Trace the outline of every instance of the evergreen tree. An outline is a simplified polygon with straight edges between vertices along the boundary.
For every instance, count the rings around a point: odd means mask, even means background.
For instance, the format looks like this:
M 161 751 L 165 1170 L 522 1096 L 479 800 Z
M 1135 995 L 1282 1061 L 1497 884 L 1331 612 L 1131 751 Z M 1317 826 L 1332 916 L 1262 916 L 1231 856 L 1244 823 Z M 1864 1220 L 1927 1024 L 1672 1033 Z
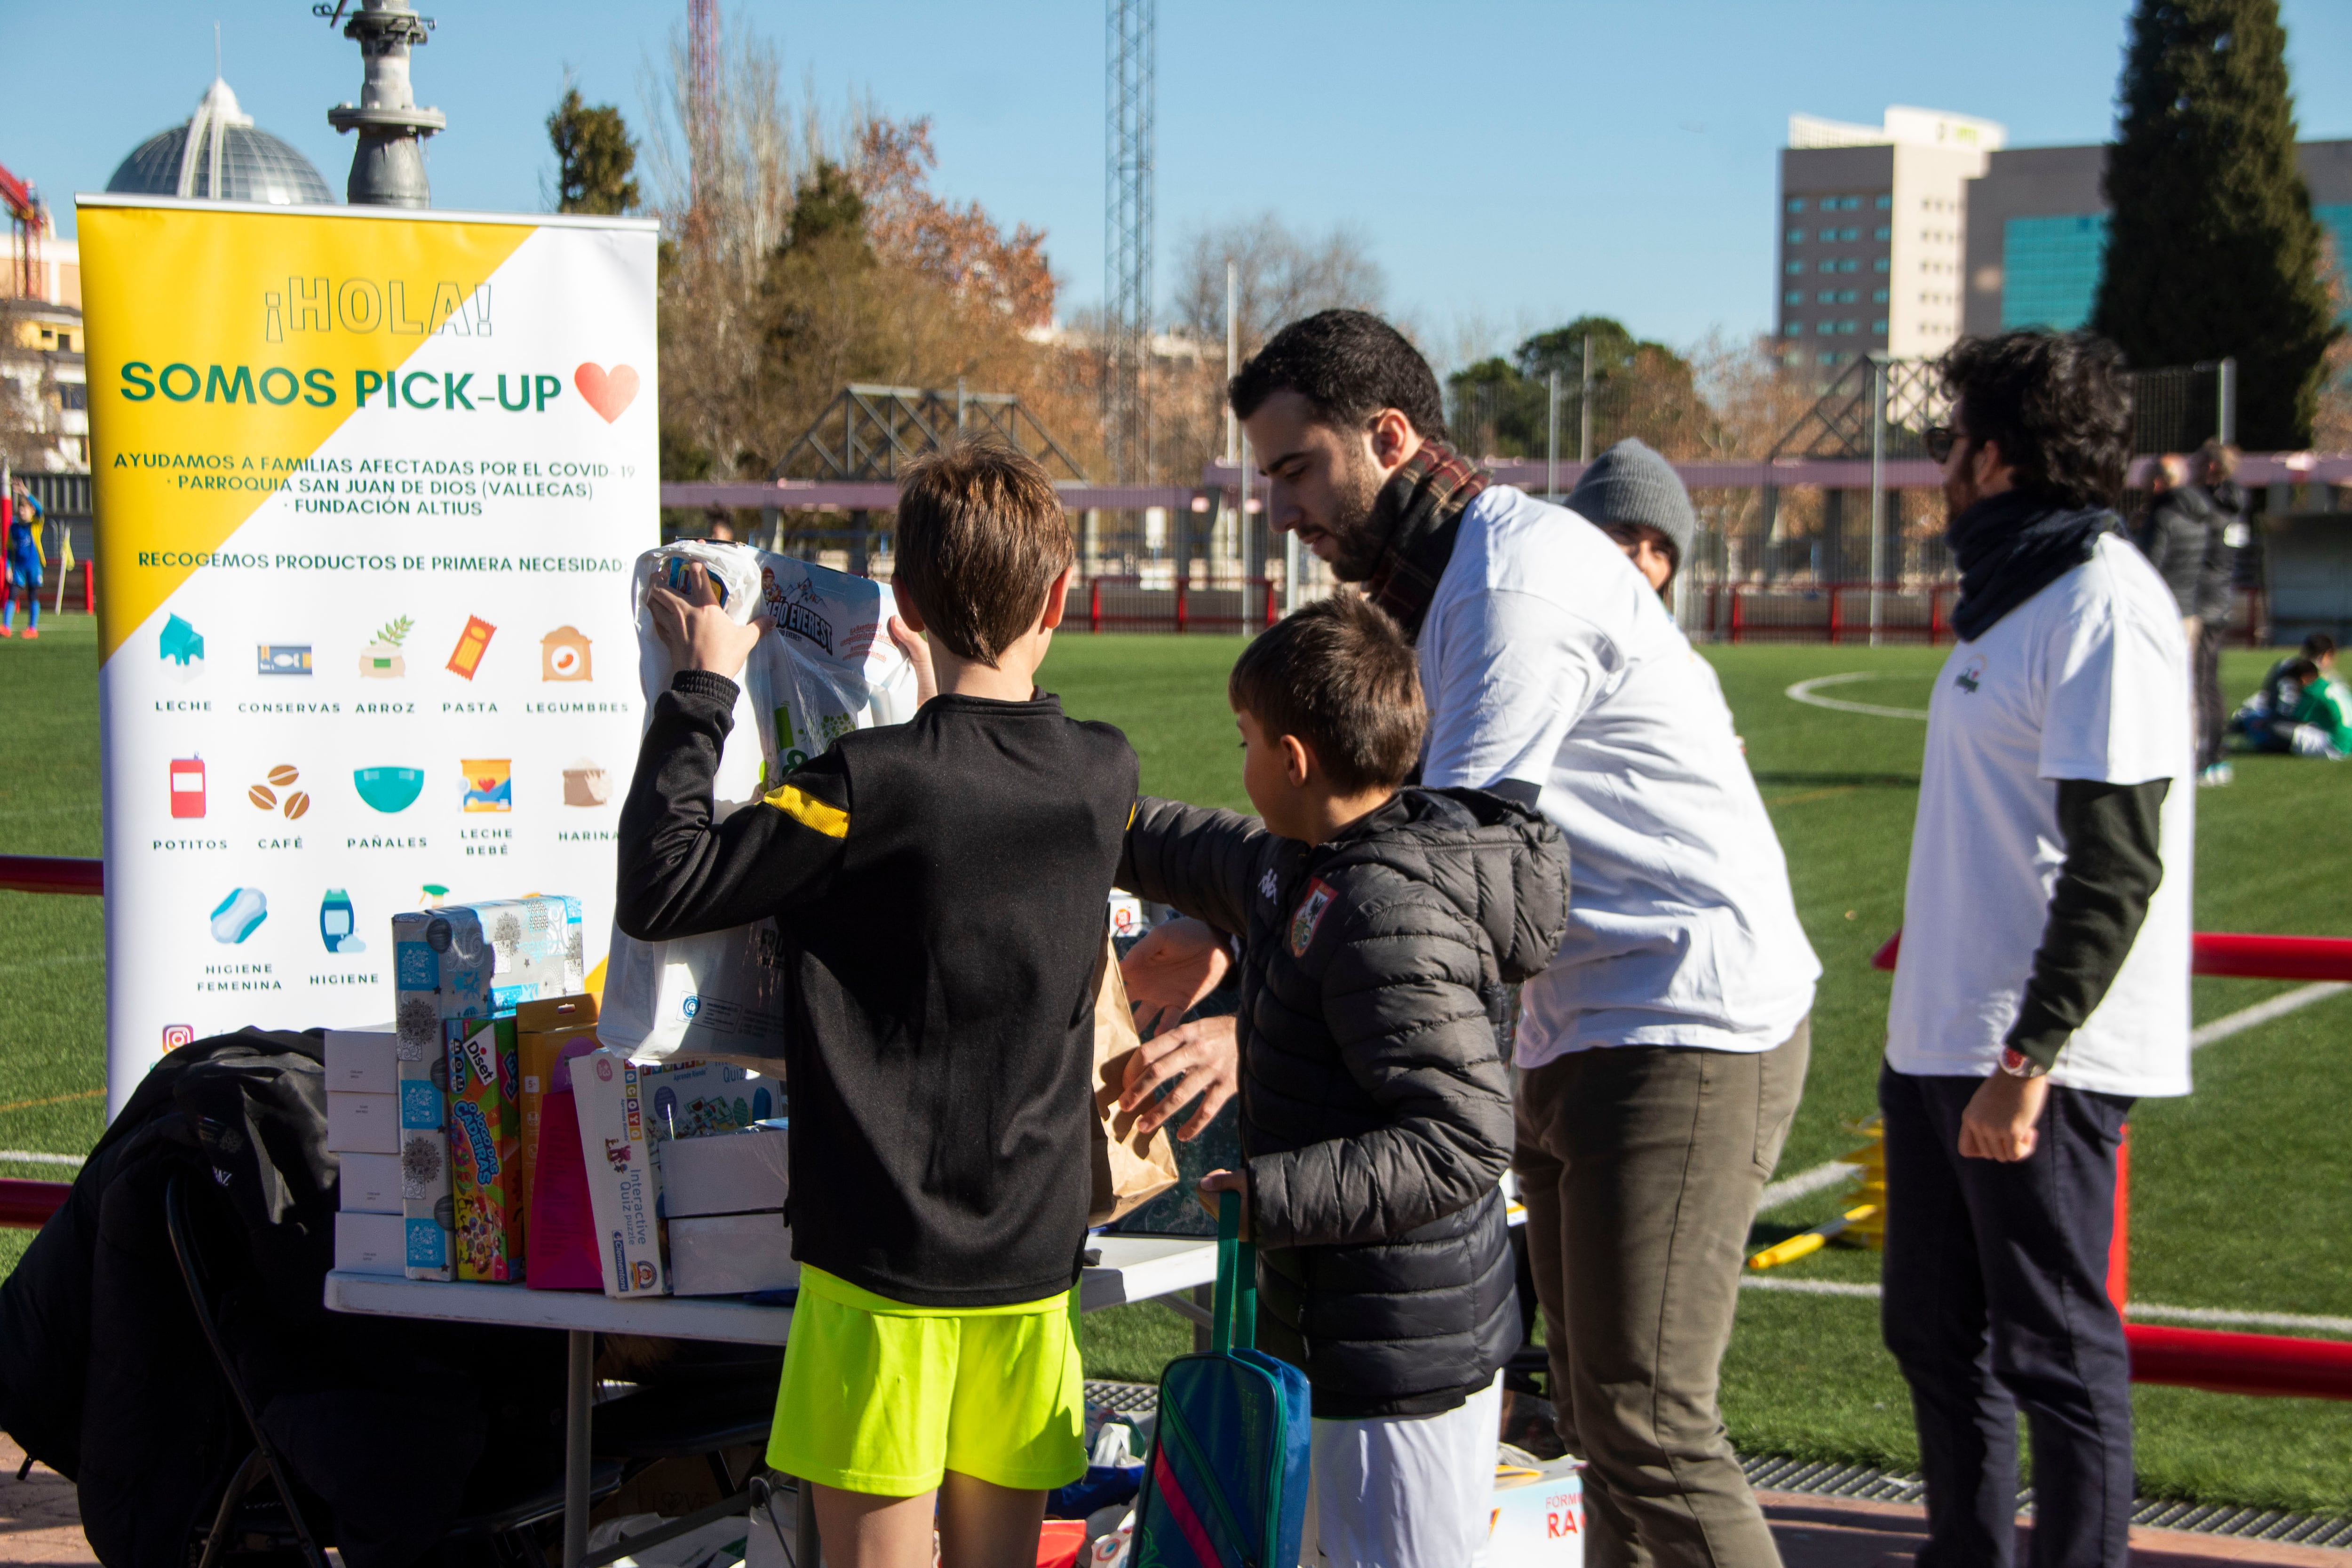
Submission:
M 2324 281 L 2322 237 L 2296 159 L 2296 132 L 2276 0 L 2137 0 L 2118 92 L 2120 123 L 2104 174 L 2111 222 L 2094 324 L 2138 368 L 2180 365 L 2234 354 L 2239 365 L 2241 442 L 2257 449 L 2301 448 L 2310 438 L 2322 362 L 2334 335 Z
M 637 151 L 616 106 L 586 106 L 575 86 L 567 85 L 564 96 L 545 123 L 558 163 L 558 212 L 610 215 L 625 213 L 639 203 L 639 185 L 632 176 Z

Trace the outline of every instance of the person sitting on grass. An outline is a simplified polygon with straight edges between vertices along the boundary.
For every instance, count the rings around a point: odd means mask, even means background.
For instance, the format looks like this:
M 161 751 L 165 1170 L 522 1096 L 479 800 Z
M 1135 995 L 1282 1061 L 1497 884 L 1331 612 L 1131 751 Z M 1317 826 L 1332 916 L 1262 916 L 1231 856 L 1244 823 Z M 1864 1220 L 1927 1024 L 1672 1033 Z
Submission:
M 2352 755 L 2352 693 L 2330 673 L 2323 673 L 2315 664 L 2299 660 L 2297 700 L 2284 725 L 2286 746 L 2294 755 L 2340 762 Z
M 1201 1194 L 1237 1191 L 1259 1250 L 1260 1347 L 1305 1369 L 1313 1390 L 1312 1469 L 1316 1504 L 1304 1560 L 1387 1568 L 1459 1568 L 1485 1546 L 1504 1366 L 1521 1339 L 1500 1178 L 1510 1162 L 1513 1120 L 1498 1036 L 1511 988 L 1548 963 L 1567 925 L 1568 853 L 1559 831 L 1532 809 L 1534 789 L 1399 789 L 1420 754 L 1426 721 L 1412 647 L 1388 615 L 1349 593 L 1303 608 L 1255 638 L 1233 668 L 1227 690 L 1243 742 L 1243 783 L 1262 820 L 1146 797 L 1129 830 L 1118 885 L 1242 937 L 1239 1035 L 1244 1168 L 1204 1175 Z
M 2267 673 L 2261 688 L 2232 714 L 2228 729 L 2243 738 L 2250 749 L 2260 752 L 2293 752 L 2295 718 L 2306 684 L 2334 678 L 2336 647 L 2332 636 L 2315 631 L 2305 637 L 2298 653 L 2279 659 Z
M 938 692 L 906 723 L 854 731 L 777 782 L 760 803 L 718 820 L 712 789 L 742 666 L 770 624 L 735 625 L 692 574 L 692 602 L 656 589 L 651 616 L 681 671 L 655 705 L 620 826 L 617 926 L 650 942 L 777 920 L 792 1004 L 782 1047 L 796 1113 L 790 1153 L 794 1256 L 803 1267 L 768 1462 L 811 1485 L 828 1560 L 841 1568 L 929 1568 L 936 1523 L 947 1568 L 1026 1568 L 1034 1562 L 1046 1491 L 1084 1475 L 1082 1383 L 1074 1319 L 1090 1199 L 1094 1008 L 1108 941 L 1108 892 L 1136 797 L 1139 761 L 1118 729 L 1072 721 L 1033 681 L 1063 615 L 1074 552 L 1060 500 L 1042 468 L 1015 452 L 981 444 L 927 459 L 905 480 L 898 508 L 896 589 L 906 626 L 929 633 Z

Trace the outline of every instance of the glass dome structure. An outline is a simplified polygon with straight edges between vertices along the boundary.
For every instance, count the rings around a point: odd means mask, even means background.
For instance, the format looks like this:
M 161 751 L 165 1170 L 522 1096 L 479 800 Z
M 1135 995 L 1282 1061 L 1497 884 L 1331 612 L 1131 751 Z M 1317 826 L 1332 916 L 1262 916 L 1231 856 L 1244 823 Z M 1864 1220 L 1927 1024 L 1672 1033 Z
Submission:
M 314 165 L 292 145 L 255 125 L 251 117 L 241 112 L 235 95 L 225 81 L 216 78 L 189 121 L 151 136 L 121 163 L 106 185 L 109 192 L 287 205 L 332 204 L 334 197 Z

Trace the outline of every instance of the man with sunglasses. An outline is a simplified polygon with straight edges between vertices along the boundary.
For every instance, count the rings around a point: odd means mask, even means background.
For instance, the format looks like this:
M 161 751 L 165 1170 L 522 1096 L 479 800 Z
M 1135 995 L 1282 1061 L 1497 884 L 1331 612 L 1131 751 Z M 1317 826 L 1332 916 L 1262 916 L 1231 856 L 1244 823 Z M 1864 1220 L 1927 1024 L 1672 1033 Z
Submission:
M 1883 1333 L 1912 1391 L 1931 1530 L 1923 1563 L 1993 1564 L 2011 1562 L 2021 1408 L 2032 1434 L 2035 1567 L 2126 1564 L 2133 1478 L 2128 1356 L 2119 1314 L 2106 1294 L 2118 1142 L 2135 1098 L 2187 1094 L 2193 803 L 2189 648 L 2171 594 L 2112 512 L 2128 462 L 2130 419 L 2112 347 L 2092 339 L 2025 331 L 1960 342 L 1942 367 L 1954 414 L 1926 438 L 1944 474 L 1948 537 L 1962 574 L 1955 647 L 1934 685 L 1880 1090 L 1891 1223 L 1883 1269 Z

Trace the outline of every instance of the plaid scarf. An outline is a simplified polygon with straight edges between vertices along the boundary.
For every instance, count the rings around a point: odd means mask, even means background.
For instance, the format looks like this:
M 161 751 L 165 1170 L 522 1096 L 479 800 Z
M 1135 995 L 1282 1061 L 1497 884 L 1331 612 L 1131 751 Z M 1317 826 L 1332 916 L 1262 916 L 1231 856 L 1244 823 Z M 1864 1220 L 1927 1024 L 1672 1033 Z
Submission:
M 1379 562 L 1363 587 L 1368 597 L 1400 622 L 1409 638 L 1415 638 L 1456 542 L 1461 517 L 1470 501 L 1491 482 L 1491 476 L 1449 446 L 1429 439 L 1385 483 L 1375 501 L 1368 531 L 1381 542 Z

